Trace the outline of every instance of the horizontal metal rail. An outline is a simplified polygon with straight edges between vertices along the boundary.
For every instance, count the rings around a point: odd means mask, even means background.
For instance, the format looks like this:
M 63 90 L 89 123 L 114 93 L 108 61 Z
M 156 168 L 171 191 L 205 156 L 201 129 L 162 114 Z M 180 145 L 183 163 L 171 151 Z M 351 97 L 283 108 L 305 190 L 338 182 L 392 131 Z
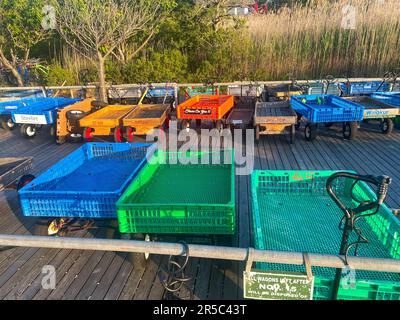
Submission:
M 182 244 L 176 243 L 148 242 L 144 241 L 124 240 L 94 239 L 72 238 L 59 238 L 35 236 L 23 235 L 0 235 L 0 246 L 9 247 L 24 247 L 87 250 L 127 252 L 148 253 L 152 254 L 177 256 L 185 253 L 185 248 Z M 189 256 L 193 257 L 239 261 L 247 261 L 249 254 L 249 249 L 200 245 L 195 245 L 189 244 Z M 357 269 L 373 271 L 390 272 L 400 273 L 400 260 L 392 259 L 369 258 L 361 257 L 348 257 L 348 263 L 352 268 Z M 252 250 L 252 261 L 283 264 L 304 265 L 304 253 L 294 252 L 285 252 L 261 250 Z M 330 255 L 309 253 L 308 255 L 311 266 L 321 267 L 340 268 L 345 267 L 344 257 L 337 255 Z
M 4 91 L 25 90 L 43 90 L 43 88 L 53 90 L 71 90 L 90 89 L 94 89 L 98 88 L 98 85 L 90 84 L 91 85 L 69 86 L 51 86 L 45 87 L 41 86 L 27 87 L 0 87 L 0 90 Z M 270 85 L 289 84 L 293 81 L 238 81 L 236 82 L 213 83 L 213 85 L 218 86 L 245 85 L 253 85 L 257 84 L 262 85 Z M 371 81 L 382 81 L 382 78 L 353 78 L 349 79 L 345 78 L 336 78 L 340 82 L 346 82 L 349 80 L 350 82 Z M 144 84 L 121 84 L 119 85 L 108 85 L 107 88 L 112 89 L 137 88 L 143 87 Z M 186 87 L 190 86 L 195 87 L 200 87 L 205 85 L 202 83 L 168 83 L 169 86 L 174 87 Z M 297 80 L 296 82 L 300 84 L 308 84 L 319 83 L 324 80 Z M 156 83 L 146 84 L 155 87 L 165 87 L 167 83 Z

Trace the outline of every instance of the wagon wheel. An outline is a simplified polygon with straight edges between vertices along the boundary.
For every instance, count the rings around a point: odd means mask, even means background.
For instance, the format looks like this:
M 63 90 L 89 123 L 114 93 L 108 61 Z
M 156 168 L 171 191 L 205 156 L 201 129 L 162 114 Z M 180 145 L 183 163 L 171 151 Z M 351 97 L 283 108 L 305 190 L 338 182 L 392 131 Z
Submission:
M 184 119 L 182 120 L 181 121 L 181 130 L 185 130 L 189 131 L 190 127 L 190 120 Z
M 358 126 L 357 122 L 345 122 L 343 126 L 343 135 L 344 139 L 351 140 L 355 138 L 357 134 L 358 130 Z
M 222 120 L 217 120 L 215 124 L 215 128 L 219 131 L 222 131 L 224 128 Z
M 258 125 L 256 125 L 255 130 L 255 138 L 257 142 L 259 141 L 260 137 L 260 126 Z
M 68 136 L 68 141 L 72 143 L 78 143 L 82 142 L 82 138 L 83 138 L 81 133 L 70 133 Z
M 114 143 L 115 142 L 125 142 L 126 140 L 124 136 L 123 131 L 121 127 L 118 127 L 113 130 Z
M 94 137 L 93 135 L 94 129 L 89 127 L 87 127 L 83 129 L 83 138 L 85 142 L 92 142 Z
M 13 119 L 10 118 L 6 119 L 2 119 L 1 124 L 3 129 L 11 131 L 15 129 L 16 125 L 15 124 L 12 120 Z
M 129 142 L 133 142 L 134 138 L 134 135 L 135 129 L 131 127 L 127 127 L 125 130 L 126 141 L 127 140 Z
M 71 110 L 66 112 L 66 119 L 71 122 L 73 122 L 75 123 L 89 114 L 90 114 L 89 112 L 85 112 L 81 110 Z
M 27 139 L 31 139 L 35 137 L 37 133 L 37 129 L 35 125 L 27 124 L 23 124 L 21 127 L 21 134 Z
M 297 119 L 295 126 L 295 129 L 298 130 L 299 130 L 301 126 L 301 121 L 302 117 L 303 116 L 299 115 L 298 114 Z
M 35 179 L 35 176 L 30 174 L 26 174 L 28 175 L 23 175 L 19 180 L 17 184 L 17 189 L 18 191 Z
M 389 119 L 383 119 L 381 123 L 381 129 L 382 133 L 388 135 L 392 133 L 394 126 L 393 120 L 388 118 Z
M 311 142 L 315 140 L 317 136 L 317 128 L 315 124 L 308 123 L 305 128 L 304 132 L 306 141 L 310 141 Z
M 294 144 L 295 143 L 296 135 L 296 129 L 294 124 L 292 124 L 290 130 L 290 144 Z
M 169 130 L 170 127 L 170 123 L 171 119 L 170 115 L 167 115 L 167 116 L 163 124 L 163 128 L 165 131 Z

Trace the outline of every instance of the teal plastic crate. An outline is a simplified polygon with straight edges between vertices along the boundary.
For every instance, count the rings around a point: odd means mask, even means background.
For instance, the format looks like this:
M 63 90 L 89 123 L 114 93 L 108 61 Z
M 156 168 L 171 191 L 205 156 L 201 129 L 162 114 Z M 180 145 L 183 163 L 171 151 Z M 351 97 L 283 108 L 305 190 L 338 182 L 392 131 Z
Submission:
M 326 190 L 326 181 L 335 171 L 254 171 L 251 180 L 253 227 L 255 249 L 296 252 L 303 252 L 338 255 L 342 234 L 338 227 L 343 216 L 342 212 L 330 198 Z M 380 258 L 391 258 L 400 259 L 400 222 L 384 204 L 377 215 L 361 219 L 358 224 L 363 229 L 363 233 L 371 243 L 365 244 L 360 244 L 358 256 Z M 356 270 L 356 289 L 340 287 L 338 298 L 343 299 L 370 300 L 400 300 L 400 274 L 392 273 Z M 331 299 L 336 269 L 331 268 L 313 267 L 312 270 L 315 276 L 314 299 Z M 334 189 L 347 204 L 354 204 L 349 195 L 352 180 L 342 178 L 335 181 Z M 257 263 L 257 268 L 262 269 L 293 272 L 305 272 L 304 266 L 300 266 L 280 264 Z M 362 199 L 370 199 L 375 196 L 371 189 L 365 183 L 359 183 L 354 190 L 355 195 Z M 350 242 L 355 240 L 354 233 Z

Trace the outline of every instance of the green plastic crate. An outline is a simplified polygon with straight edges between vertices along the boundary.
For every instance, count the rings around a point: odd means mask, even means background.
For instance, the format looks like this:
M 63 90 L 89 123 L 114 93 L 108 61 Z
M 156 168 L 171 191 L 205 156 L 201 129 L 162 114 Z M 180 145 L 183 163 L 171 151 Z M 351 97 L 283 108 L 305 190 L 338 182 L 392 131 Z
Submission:
M 234 184 L 234 173 L 233 150 L 225 153 L 202 152 L 180 153 L 158 151 L 143 169 L 121 197 L 117 203 L 117 210 L 120 232 L 124 233 L 191 234 L 216 234 L 227 235 L 235 233 L 236 225 Z M 216 164 L 201 164 L 206 163 L 213 159 Z M 192 164 L 182 164 L 181 160 L 188 162 L 189 159 Z M 160 161 L 152 161 L 156 159 Z
M 305 252 L 335 255 L 339 253 L 342 234 L 338 227 L 343 213 L 331 199 L 326 190 L 326 179 L 337 171 L 255 171 L 252 175 L 252 194 L 254 241 L 256 249 L 296 252 Z M 400 259 L 400 222 L 384 204 L 376 215 L 362 219 L 358 223 L 370 243 L 366 244 L 360 244 L 358 256 L 381 258 L 391 258 Z M 338 299 L 375 300 L 400 300 L 400 274 L 395 273 L 375 272 L 360 270 L 356 270 L 356 285 L 355 289 L 340 287 Z M 312 270 L 315 276 L 314 299 L 331 299 L 334 280 L 336 269 L 331 268 L 313 267 Z M 353 181 L 349 179 L 341 178 L 335 181 L 334 190 L 346 204 L 354 203 L 350 196 L 350 188 Z M 263 263 L 257 263 L 257 268 L 262 269 L 295 272 L 305 272 L 304 266 Z M 366 183 L 358 183 L 354 190 L 354 195 L 360 200 L 374 199 L 375 195 Z M 353 233 L 351 243 L 356 239 Z

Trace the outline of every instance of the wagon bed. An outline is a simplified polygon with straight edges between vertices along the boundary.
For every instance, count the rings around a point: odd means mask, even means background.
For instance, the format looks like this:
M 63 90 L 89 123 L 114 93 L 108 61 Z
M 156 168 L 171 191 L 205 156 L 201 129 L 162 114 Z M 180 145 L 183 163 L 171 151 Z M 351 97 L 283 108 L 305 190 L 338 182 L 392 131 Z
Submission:
M 146 160 L 146 154 L 150 144 L 143 143 L 133 144 L 101 143 L 87 143 L 60 161 L 19 192 L 24 216 L 50 217 L 109 218 L 116 218 L 116 209 L 115 204 L 119 197 L 144 164 Z
M 364 96 L 358 97 L 350 97 L 345 99 L 362 105 L 365 109 L 364 115 L 364 119 L 373 119 L 392 118 L 396 117 L 399 113 L 399 107 L 392 106 L 381 101 Z
M 159 105 L 141 105 L 136 108 L 123 118 L 122 123 L 124 127 L 135 128 L 134 134 L 139 135 L 144 135 L 151 131 L 152 129 L 157 128 L 162 126 L 167 119 L 170 106 L 166 104 Z
M 132 106 L 114 105 L 112 106 L 108 106 L 101 109 L 91 114 L 80 120 L 80 125 L 83 127 L 89 127 L 104 126 L 115 127 L 119 125 L 119 120 L 121 119 L 135 107 Z
M 258 102 L 256 105 L 254 119 L 254 125 L 256 129 L 256 140 L 258 140 L 261 134 L 280 134 L 284 133 L 286 129 L 290 128 L 290 139 L 293 144 L 295 136 L 295 126 L 297 117 L 289 102 L 285 101 L 280 102 Z
M 124 233 L 162 233 L 211 234 L 233 234 L 235 230 L 235 221 L 234 168 L 233 164 L 223 164 L 223 155 L 221 155 L 220 164 L 202 165 L 200 161 L 204 155 L 210 160 L 213 153 L 192 153 L 188 156 L 178 153 L 168 152 L 156 154 L 162 162 L 147 163 L 135 180 L 128 188 L 117 203 L 120 231 Z M 180 163 L 181 159 L 193 159 L 193 156 L 200 164 L 192 164 L 184 165 Z M 232 160 L 232 154 L 230 154 L 230 160 Z
M 283 85 L 272 86 L 268 86 L 267 89 L 267 93 L 269 98 L 281 99 L 285 99 L 288 98 L 293 95 L 299 95 L 304 93 L 302 89 L 298 86 L 289 84 L 281 84 Z
M 335 204 L 326 191 L 326 180 L 336 171 L 255 171 L 252 176 L 252 189 L 254 241 L 257 249 L 268 250 L 305 252 L 336 255 L 339 251 L 343 231 L 339 231 L 339 223 L 343 216 L 343 212 Z M 356 222 L 371 243 L 359 245 L 359 256 L 379 258 L 400 258 L 399 247 L 399 241 L 396 236 L 400 229 L 400 223 L 384 204 L 377 215 Z M 380 299 L 384 296 L 394 299 L 400 299 L 400 274 L 356 270 L 356 290 L 340 288 L 339 299 Z M 315 277 L 314 294 L 314 299 L 331 299 L 335 269 L 329 268 L 313 267 L 313 273 Z M 303 266 L 258 263 L 258 268 L 273 270 L 300 272 L 305 271 Z M 355 204 L 346 190 L 353 181 L 339 181 L 335 187 L 344 201 Z M 374 194 L 366 184 L 360 183 L 354 190 L 356 196 L 362 199 L 372 198 Z M 353 234 L 349 242 L 357 240 Z

